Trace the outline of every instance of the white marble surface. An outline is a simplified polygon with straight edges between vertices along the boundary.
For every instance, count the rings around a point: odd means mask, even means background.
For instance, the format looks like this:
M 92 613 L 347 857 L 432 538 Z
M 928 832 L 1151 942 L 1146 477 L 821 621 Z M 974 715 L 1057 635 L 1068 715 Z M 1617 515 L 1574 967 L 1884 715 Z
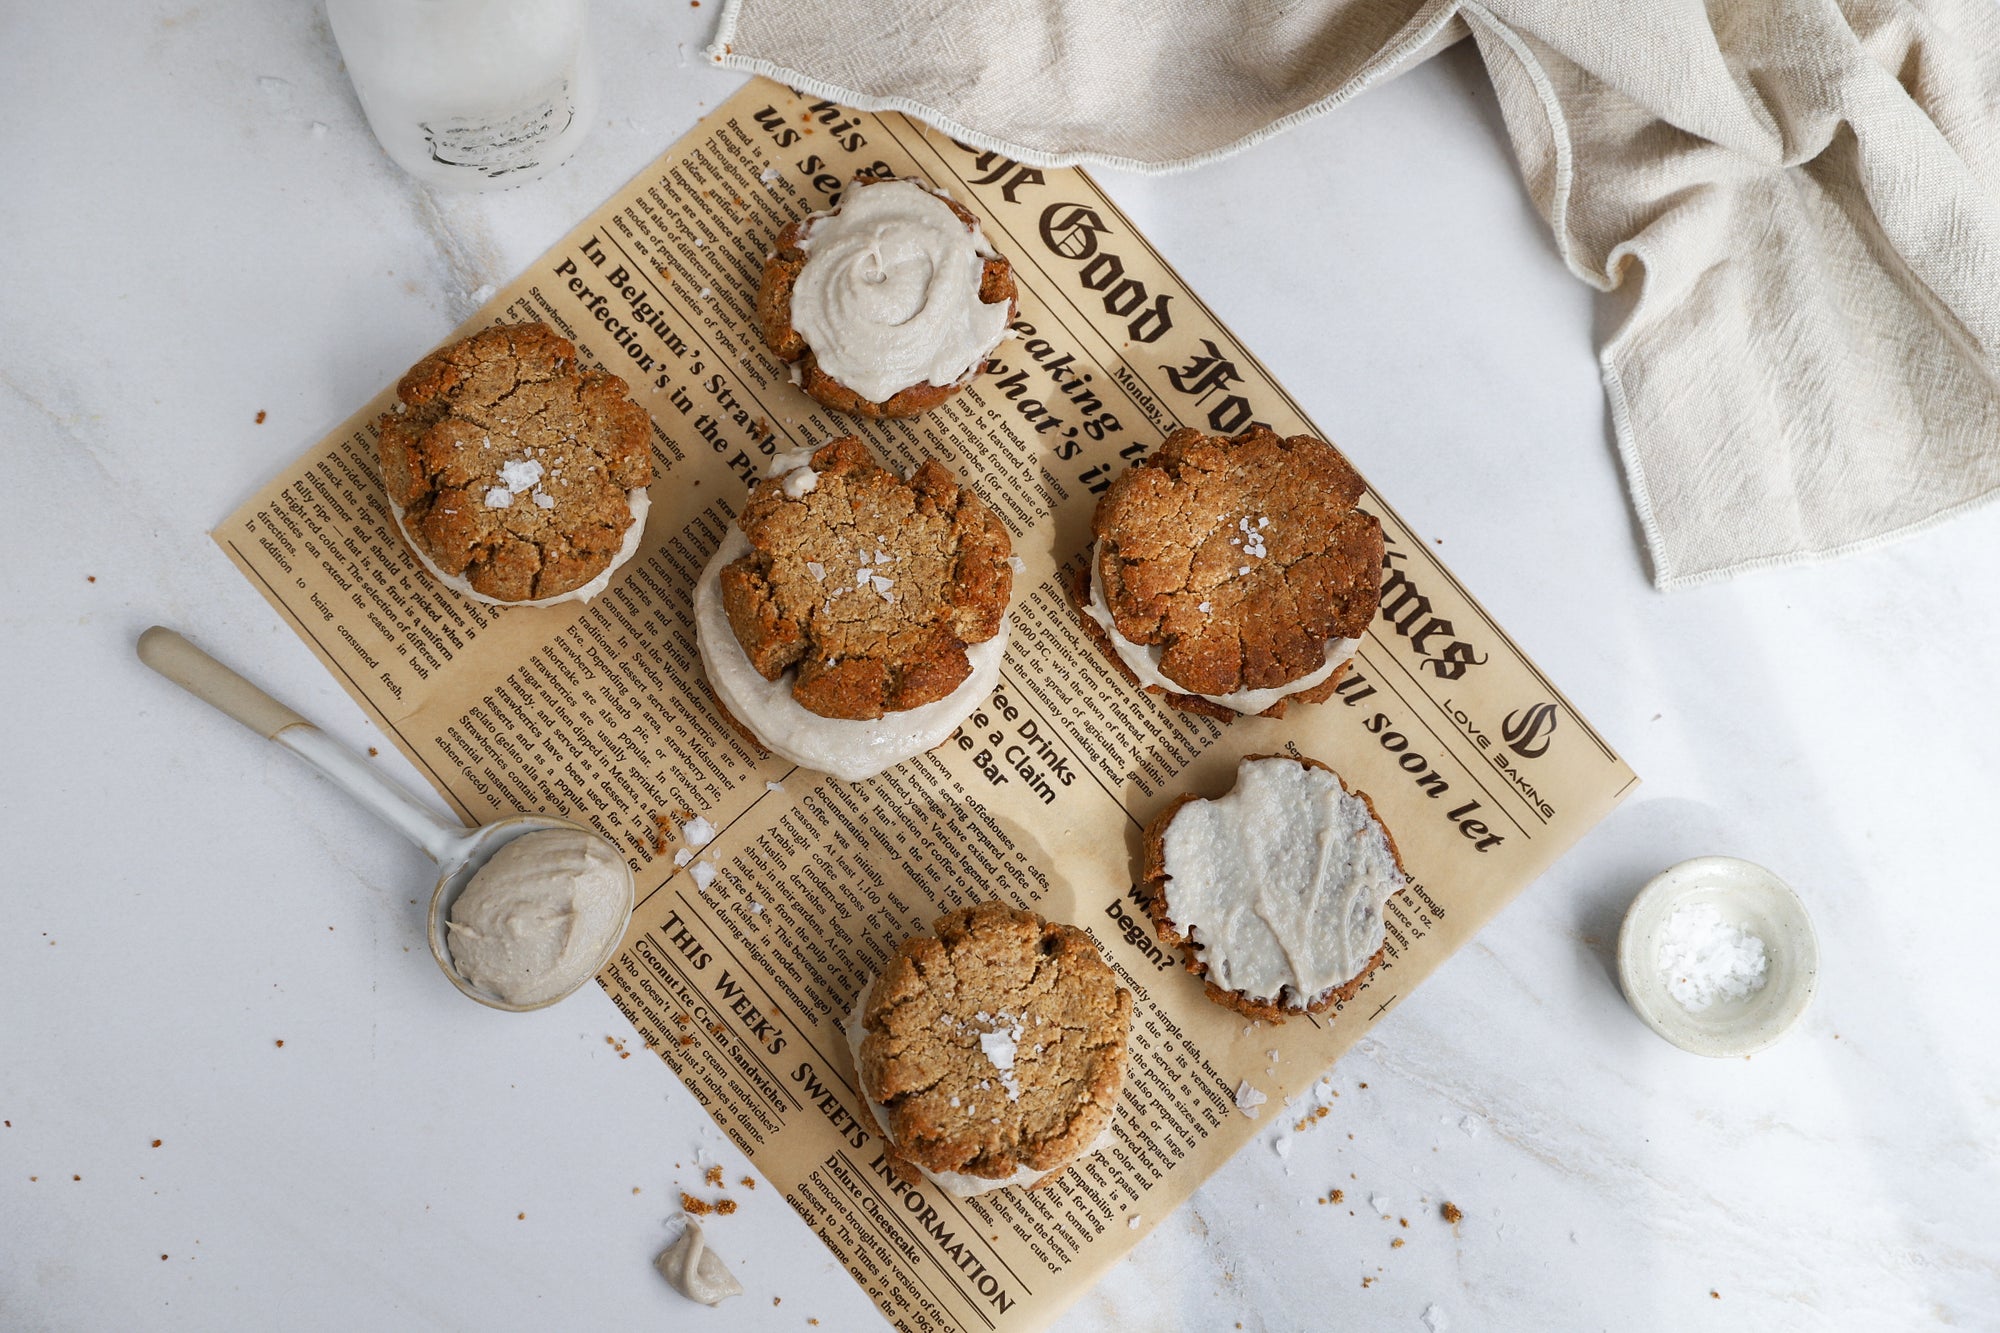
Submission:
M 662 1064 L 613 1052 L 628 1027 L 598 992 L 524 1018 L 469 1006 L 437 976 L 421 942 L 422 863 L 298 765 L 140 670 L 130 644 L 154 620 L 178 624 L 413 783 L 414 776 L 204 535 L 240 499 L 391 378 L 736 85 L 695 60 L 713 8 L 599 0 L 607 116 L 576 160 L 540 184 L 497 196 L 432 197 L 385 162 L 365 129 L 315 5 L 74 2 L 0 9 L 1 436 L 7 484 L 0 543 L 0 682 L 15 701 L 0 778 L 7 833 L 0 916 L 0 1327 L 25 1328 L 879 1327 L 872 1306 L 767 1186 L 711 1231 L 752 1294 L 714 1315 L 679 1302 L 647 1265 L 703 1148 L 739 1177 L 743 1166 Z M 1279 1157 L 1268 1130 L 1067 1315 L 1066 1330 L 1414 1328 L 1433 1303 L 1454 1328 L 1896 1328 L 2000 1324 L 2000 1045 L 1990 951 L 2000 916 L 2000 764 L 2000 509 L 1975 513 L 1885 552 L 1665 597 L 1649 588 L 1607 432 L 1590 342 L 1610 313 L 1565 274 L 1517 185 L 1478 65 L 1462 50 L 1303 129 L 1193 177 L 1111 180 L 1117 199 L 1647 779 L 1631 801 L 1389 1018 L 1338 1071 L 1334 1113 Z M 1610 947 L 1623 905 L 1655 869 L 1709 851 L 1773 866 L 1810 902 L 1825 951 L 1820 998 L 1791 1039 L 1750 1061 L 1710 1062 L 1667 1047 L 1621 1005 Z M 1454 1232 L 1434 1212 L 1447 1197 L 1467 1214 Z M 1371 1214 L 1378 1193 L 1410 1227 Z

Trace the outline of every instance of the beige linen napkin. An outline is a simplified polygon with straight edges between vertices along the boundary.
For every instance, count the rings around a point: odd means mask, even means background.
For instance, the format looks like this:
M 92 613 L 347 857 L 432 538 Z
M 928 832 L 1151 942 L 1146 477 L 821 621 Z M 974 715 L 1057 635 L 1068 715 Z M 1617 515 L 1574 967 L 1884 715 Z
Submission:
M 1037 165 L 1099 163 L 1143 170 L 1177 170 L 1238 149 L 1354 96 L 1471 31 L 1493 79 L 1527 186 L 1571 271 L 1597 288 L 1637 293 L 1600 355 L 1611 415 L 1658 585 L 1670 587 L 1856 550 L 1938 521 L 2000 490 L 2000 6 L 1993 0 L 1664 0 L 1619 5 L 1541 0 L 725 0 L 713 58 L 864 109 L 906 111 L 964 140 Z

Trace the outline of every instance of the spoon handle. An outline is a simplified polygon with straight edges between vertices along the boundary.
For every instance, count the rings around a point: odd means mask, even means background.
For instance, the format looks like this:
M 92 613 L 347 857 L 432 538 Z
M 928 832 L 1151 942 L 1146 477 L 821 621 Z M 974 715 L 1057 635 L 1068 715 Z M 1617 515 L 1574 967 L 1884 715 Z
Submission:
M 366 761 L 296 712 L 171 629 L 156 625 L 142 633 L 136 651 L 144 664 L 213 707 L 302 758 L 382 820 L 440 862 L 456 852 L 469 830 L 436 814 L 402 788 L 376 772 Z

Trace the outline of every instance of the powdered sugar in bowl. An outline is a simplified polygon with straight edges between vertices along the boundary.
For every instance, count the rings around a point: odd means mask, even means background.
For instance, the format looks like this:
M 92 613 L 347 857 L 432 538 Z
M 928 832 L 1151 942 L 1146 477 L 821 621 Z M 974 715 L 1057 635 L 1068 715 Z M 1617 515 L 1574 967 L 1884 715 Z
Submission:
M 1617 948 L 1620 985 L 1633 1010 L 1653 1029 L 1675 1045 L 1703 1056 L 1747 1056 L 1776 1042 L 1804 1013 L 1816 988 L 1818 965 L 1817 939 L 1802 900 L 1771 871 L 1737 858 L 1713 856 L 1684 861 L 1653 878 L 1634 900 L 1625 917 Z

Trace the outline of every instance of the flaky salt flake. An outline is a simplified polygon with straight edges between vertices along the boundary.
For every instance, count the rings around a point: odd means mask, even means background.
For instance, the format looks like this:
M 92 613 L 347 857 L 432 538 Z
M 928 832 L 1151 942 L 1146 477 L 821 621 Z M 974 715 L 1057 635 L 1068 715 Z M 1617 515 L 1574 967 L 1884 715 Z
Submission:
M 1380 1216 L 1386 1219 L 1394 1215 L 1394 1206 L 1392 1201 L 1380 1193 L 1372 1193 L 1368 1200 L 1370 1206 L 1376 1210 Z
M 711 295 L 711 289 L 708 287 L 703 287 L 698 291 L 698 296 L 705 299 Z
M 538 487 L 533 490 L 531 498 L 537 507 L 546 510 L 553 510 L 556 506 L 556 500 L 544 489 Z
M 1266 1094 L 1254 1087 L 1246 1080 L 1241 1080 L 1233 1098 L 1238 1111 L 1251 1118 L 1257 1118 L 1260 1113 L 1259 1109 L 1268 1099 Z
M 893 580 L 879 575 L 871 576 L 871 582 L 876 593 L 886 598 L 889 597 L 889 591 L 893 584 Z
M 505 486 L 496 486 L 487 491 L 484 498 L 484 505 L 491 509 L 504 509 L 511 506 L 513 495 Z
M 1141 1214 L 1133 1214 L 1128 1220 L 1128 1228 L 1132 1230 L 1138 1230 L 1142 1222 Z
M 1024 573 L 1026 569 L 1025 561 L 1021 557 L 1011 554 L 1008 558 L 1008 564 L 1013 573 L 1018 574 Z
M 685 867 L 693 858 L 693 852 L 685 847 L 676 851 L 673 858 L 673 864 L 678 868 Z
M 765 910 L 764 906 L 760 903 L 752 901 L 749 905 L 750 911 L 754 914 L 762 915 Z
M 765 784 L 767 791 L 774 792 L 782 792 L 784 788 L 782 783 L 774 780 L 768 780 Z
M 826 568 L 821 562 L 813 561 L 808 561 L 806 565 L 808 571 L 816 580 L 823 581 L 826 577 Z
M 1470 1138 L 1476 1138 L 1480 1132 L 1482 1126 L 1480 1121 L 1475 1117 L 1469 1114 L 1462 1117 L 1458 1123 L 1458 1128 Z
M 759 178 L 762 183 L 769 184 L 780 179 L 782 175 L 776 167 L 766 167 L 760 173 Z
M 874 551 L 874 564 L 877 566 L 883 566 L 894 562 L 894 557 L 880 549 Z
M 1198 604 L 1198 611 L 1204 614 L 1210 613 L 1212 609 L 1212 604 L 1206 600 Z
M 1250 566 L 1240 566 L 1238 569 L 1238 575 L 1247 575 L 1250 571 Z
M 857 588 L 867 586 L 873 574 L 872 569 L 866 566 L 861 566 L 857 573 Z
M 541 481 L 545 470 L 543 464 L 532 459 L 503 461 L 500 470 L 501 483 L 510 491 L 517 494 L 529 491 Z
M 1427 1305 L 1421 1316 L 1422 1322 L 1431 1333 L 1445 1333 L 1449 1326 L 1448 1318 L 1442 1308 L 1434 1303 Z
M 1275 1153 L 1282 1159 L 1288 1157 L 1294 1143 L 1290 1136 L 1281 1136 L 1273 1141 L 1272 1146 Z
M 718 869 L 715 864 L 707 861 L 697 861 L 690 867 L 689 872 L 698 890 L 705 894 L 717 877 Z
M 684 822 L 681 827 L 682 835 L 689 844 L 695 847 L 703 847 L 713 841 L 718 834 L 716 827 L 705 816 L 695 815 Z

